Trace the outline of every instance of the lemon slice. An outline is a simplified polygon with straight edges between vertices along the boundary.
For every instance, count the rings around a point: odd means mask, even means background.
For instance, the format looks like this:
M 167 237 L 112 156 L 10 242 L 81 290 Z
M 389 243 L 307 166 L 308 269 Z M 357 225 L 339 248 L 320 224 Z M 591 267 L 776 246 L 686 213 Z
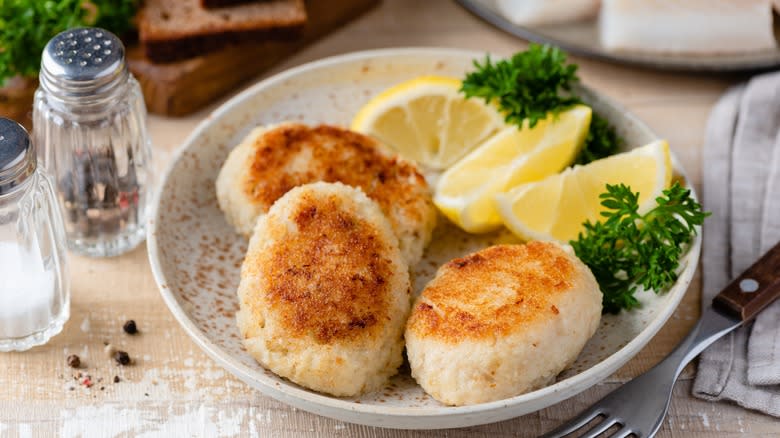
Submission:
M 532 128 L 506 128 L 489 139 L 441 175 L 436 187 L 434 202 L 446 217 L 466 231 L 474 233 L 490 231 L 501 226 L 502 221 L 496 208 L 494 198 L 496 194 L 506 191 L 517 185 L 539 180 L 560 171 L 572 163 L 583 146 L 589 127 L 592 111 L 588 106 L 579 105 L 540 121 Z
M 670 185 L 673 172 L 668 143 L 662 139 L 639 148 L 569 169 L 560 174 L 550 176 L 540 181 L 521 185 L 504 194 L 500 194 L 495 197 L 499 213 L 505 225 L 520 238 L 528 240 L 556 240 L 566 242 L 576 238 L 583 229 L 582 225 L 587 219 L 594 222 L 602 218 L 598 215 L 603 209 L 599 195 L 606 190 L 606 184 L 626 184 L 634 193 L 639 192 L 639 213 L 647 212 L 656 205 L 655 199 Z
M 431 76 L 425 76 L 404 82 L 388 89 L 376 96 L 360 109 L 352 122 L 351 129 L 377 138 L 403 156 L 433 169 L 439 170 L 447 168 L 504 125 L 503 118 L 497 109 L 480 99 L 466 99 L 459 91 L 462 82 L 454 78 Z

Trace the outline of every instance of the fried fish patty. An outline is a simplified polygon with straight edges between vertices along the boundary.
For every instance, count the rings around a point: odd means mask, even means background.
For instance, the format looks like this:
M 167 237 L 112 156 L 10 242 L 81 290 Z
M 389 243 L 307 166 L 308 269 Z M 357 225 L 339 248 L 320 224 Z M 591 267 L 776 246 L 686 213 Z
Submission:
M 448 405 L 465 405 L 505 399 L 548 385 L 560 372 L 573 363 L 600 323 L 602 295 L 593 274 L 569 249 L 552 242 L 532 242 L 525 245 L 497 245 L 454 260 L 442 266 L 414 304 L 405 332 L 407 353 L 413 377 L 434 398 Z
M 398 239 L 402 253 L 411 266 L 416 264 L 422 256 L 425 246 L 429 243 L 436 219 L 436 211 L 432 201 L 429 187 L 414 163 L 387 153 L 382 145 L 370 137 L 334 126 L 322 125 L 314 127 L 292 123 L 286 123 L 273 127 L 257 127 L 230 153 L 219 174 L 216 184 L 218 202 L 229 223 L 247 237 L 251 234 L 257 218 L 266 213 L 274 202 L 294 187 L 316 181 L 337 182 L 360 188 L 372 199 L 377 202 L 388 219 Z
M 237 314 L 237 322 L 247 350 L 257 361 L 273 372 L 307 388 L 338 396 L 350 396 L 380 388 L 402 363 L 403 332 L 410 305 L 410 287 L 409 272 L 389 223 L 376 204 L 359 189 L 341 184 L 320 182 L 300 186 L 287 192 L 258 221 L 242 266 L 238 293 L 240 308 Z

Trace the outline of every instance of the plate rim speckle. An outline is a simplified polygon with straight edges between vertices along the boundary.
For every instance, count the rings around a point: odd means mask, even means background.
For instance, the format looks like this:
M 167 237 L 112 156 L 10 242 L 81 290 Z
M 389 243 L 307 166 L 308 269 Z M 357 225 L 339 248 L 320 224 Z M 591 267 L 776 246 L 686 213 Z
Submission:
M 490 423 L 533 412 L 561 401 L 589 388 L 609 376 L 637 354 L 653 337 L 670 317 L 685 294 L 697 267 L 701 244 L 701 233 L 698 233 L 689 250 L 687 258 L 688 263 L 682 271 L 676 284 L 668 292 L 667 303 L 637 336 L 613 354 L 587 370 L 541 389 L 505 400 L 460 407 L 404 407 L 362 404 L 309 391 L 290 383 L 274 381 L 249 367 L 208 339 L 176 299 L 163 270 L 157 235 L 157 225 L 161 214 L 160 203 L 163 189 L 168 182 L 177 163 L 200 136 L 236 107 L 263 91 L 283 83 L 288 79 L 303 73 L 341 64 L 380 59 L 384 57 L 466 57 L 474 60 L 485 56 L 485 52 L 444 48 L 390 48 L 349 53 L 307 63 L 272 76 L 251 86 L 222 105 L 204 118 L 172 155 L 152 199 L 147 231 L 147 252 L 153 275 L 165 303 L 177 321 L 200 348 L 225 369 L 252 387 L 284 403 L 318 414 L 354 423 L 392 428 L 425 429 L 461 427 Z M 608 105 L 622 112 L 627 120 L 650 132 L 647 126 L 615 103 L 590 89 L 586 89 Z M 685 177 L 684 171 L 674 157 L 676 171 Z

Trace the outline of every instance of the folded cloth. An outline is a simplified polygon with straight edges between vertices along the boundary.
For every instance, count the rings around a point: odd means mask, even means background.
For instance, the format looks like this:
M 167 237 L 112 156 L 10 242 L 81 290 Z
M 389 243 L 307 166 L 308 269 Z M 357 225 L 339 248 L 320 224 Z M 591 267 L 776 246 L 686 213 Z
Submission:
M 738 275 L 780 240 L 780 72 L 756 76 L 746 84 L 730 88 L 712 110 L 707 126 L 703 156 L 703 206 L 713 213 L 705 222 L 703 233 L 702 265 L 703 273 L 703 306 L 708 306 L 715 295 L 734 277 Z M 780 301 L 760 313 L 753 325 L 741 328 L 715 343 L 701 354 L 693 391 L 695 396 L 710 400 L 730 400 L 742 406 L 780 417 Z

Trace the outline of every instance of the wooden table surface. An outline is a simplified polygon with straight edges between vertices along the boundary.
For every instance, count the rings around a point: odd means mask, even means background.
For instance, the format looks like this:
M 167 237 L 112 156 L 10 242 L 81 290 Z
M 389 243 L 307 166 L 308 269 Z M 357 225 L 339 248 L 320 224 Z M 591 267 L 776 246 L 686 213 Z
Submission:
M 698 276 L 671 320 L 641 353 L 604 382 L 560 404 L 526 416 L 496 424 L 446 431 L 396 431 L 348 424 L 296 410 L 256 392 L 221 369 L 190 340 L 163 303 L 150 272 L 144 245 L 118 258 L 95 260 L 71 256 L 72 315 L 63 332 L 44 346 L 22 353 L 0 354 L 0 436 L 205 436 L 298 437 L 321 436 L 360 437 L 472 437 L 535 436 L 554 427 L 614 388 L 653 365 L 684 337 L 699 315 L 700 283 Z M 725 88 L 745 77 L 663 73 L 575 58 L 584 82 L 622 104 L 668 140 L 696 185 L 700 182 L 703 133 L 708 112 Z M 466 48 L 510 54 L 525 47 L 525 43 L 486 25 L 450 1 L 385 0 L 378 8 L 278 66 L 271 74 L 312 60 L 353 51 L 385 47 L 430 46 Z M 690 396 L 694 369 L 688 368 L 678 383 L 660 437 L 780 436 L 780 421 L 724 403 L 708 403 Z M 157 159 L 160 165 L 213 107 L 181 120 L 151 116 L 149 122 Z M 66 357 L 74 352 L 81 357 L 94 384 L 88 388 L 76 380 L 76 373 L 66 365 Z M 104 341 L 128 351 L 136 364 L 125 367 L 116 366 L 104 353 Z M 121 331 L 124 320 L 135 318 L 142 334 L 131 337 Z

